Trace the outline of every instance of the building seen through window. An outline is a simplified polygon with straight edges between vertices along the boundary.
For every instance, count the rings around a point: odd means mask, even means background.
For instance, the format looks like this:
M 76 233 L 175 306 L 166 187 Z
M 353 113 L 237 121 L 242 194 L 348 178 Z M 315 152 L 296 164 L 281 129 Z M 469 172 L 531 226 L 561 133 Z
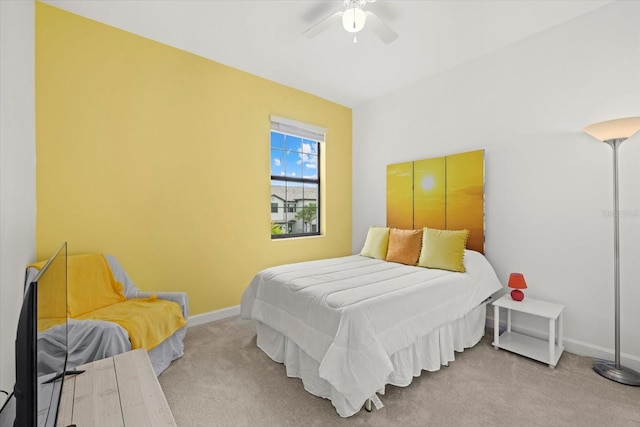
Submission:
M 320 145 L 318 141 L 298 136 L 271 130 L 271 230 L 272 238 L 278 238 L 320 234 L 320 199 L 319 195 L 320 183 L 319 161 L 320 157 Z

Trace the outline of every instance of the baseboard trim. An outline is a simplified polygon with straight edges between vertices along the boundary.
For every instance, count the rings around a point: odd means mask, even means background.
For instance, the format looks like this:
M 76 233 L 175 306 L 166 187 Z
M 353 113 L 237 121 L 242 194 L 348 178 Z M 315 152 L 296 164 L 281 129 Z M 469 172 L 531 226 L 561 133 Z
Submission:
M 191 327 L 231 317 L 236 316 L 240 314 L 240 306 L 238 305 L 205 313 L 189 316 L 187 327 Z
M 586 342 L 569 338 L 566 335 L 563 340 L 565 351 L 582 356 L 613 361 L 615 357 L 614 350 L 596 345 Z M 640 372 L 640 357 L 621 352 L 620 357 L 621 365 Z M 541 339 L 547 339 L 546 332 L 531 329 L 518 325 L 512 324 L 512 329 L 517 332 L 523 333 Z M 486 325 L 489 329 L 494 330 L 494 320 L 493 316 L 487 316 Z M 500 322 L 500 331 L 506 330 L 506 322 Z

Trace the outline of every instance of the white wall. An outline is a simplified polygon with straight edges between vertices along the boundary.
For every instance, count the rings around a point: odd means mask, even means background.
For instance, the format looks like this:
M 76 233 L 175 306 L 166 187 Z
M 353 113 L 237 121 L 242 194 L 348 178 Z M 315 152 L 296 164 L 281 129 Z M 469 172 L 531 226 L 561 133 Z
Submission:
M 35 116 L 34 95 L 34 2 L 21 0 L 1 0 L 0 5 L 0 389 L 8 391 L 12 389 L 15 377 L 14 344 L 18 316 L 22 299 L 25 266 L 35 260 Z M 7 396 L 0 394 L 0 407 Z
M 529 286 L 526 296 L 565 304 L 565 343 L 568 350 L 580 354 L 612 358 L 614 343 L 613 218 L 605 213 L 612 210 L 612 149 L 581 132 L 586 125 L 604 120 L 640 115 L 640 2 L 615 2 L 566 23 L 364 105 L 354 110 L 353 171 L 353 253 L 360 251 L 369 226 L 385 224 L 386 164 L 401 162 L 485 148 L 486 253 L 504 284 L 510 272 L 523 272 Z M 627 212 L 621 219 L 622 363 L 640 371 L 640 248 L 640 133 L 620 148 L 620 209 Z M 513 317 L 519 327 L 543 333 L 547 325 L 531 318 Z

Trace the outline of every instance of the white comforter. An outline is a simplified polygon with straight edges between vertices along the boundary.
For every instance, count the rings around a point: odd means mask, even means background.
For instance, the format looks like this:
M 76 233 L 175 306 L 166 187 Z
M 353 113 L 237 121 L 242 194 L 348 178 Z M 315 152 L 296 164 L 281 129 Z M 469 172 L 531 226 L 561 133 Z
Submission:
M 464 261 L 466 273 L 460 273 L 410 266 L 363 257 L 358 255 L 272 267 L 257 273 L 242 296 L 241 309 L 242 317 L 260 321 L 294 341 L 299 347 L 320 364 L 319 375 L 330 383 L 356 409 L 385 385 L 393 367 L 389 356 L 413 344 L 416 339 L 445 324 L 463 316 L 502 287 L 493 269 L 484 256 L 474 251 L 466 251 Z

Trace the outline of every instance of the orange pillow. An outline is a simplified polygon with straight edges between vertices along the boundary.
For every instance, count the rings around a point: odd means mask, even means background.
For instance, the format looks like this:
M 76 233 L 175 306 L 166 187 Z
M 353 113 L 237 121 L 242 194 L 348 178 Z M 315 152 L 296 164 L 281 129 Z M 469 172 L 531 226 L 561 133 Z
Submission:
M 386 261 L 395 262 L 410 265 L 416 265 L 420 254 L 422 242 L 422 230 L 406 230 L 394 228 L 391 228 L 389 236 L 389 241 Z

